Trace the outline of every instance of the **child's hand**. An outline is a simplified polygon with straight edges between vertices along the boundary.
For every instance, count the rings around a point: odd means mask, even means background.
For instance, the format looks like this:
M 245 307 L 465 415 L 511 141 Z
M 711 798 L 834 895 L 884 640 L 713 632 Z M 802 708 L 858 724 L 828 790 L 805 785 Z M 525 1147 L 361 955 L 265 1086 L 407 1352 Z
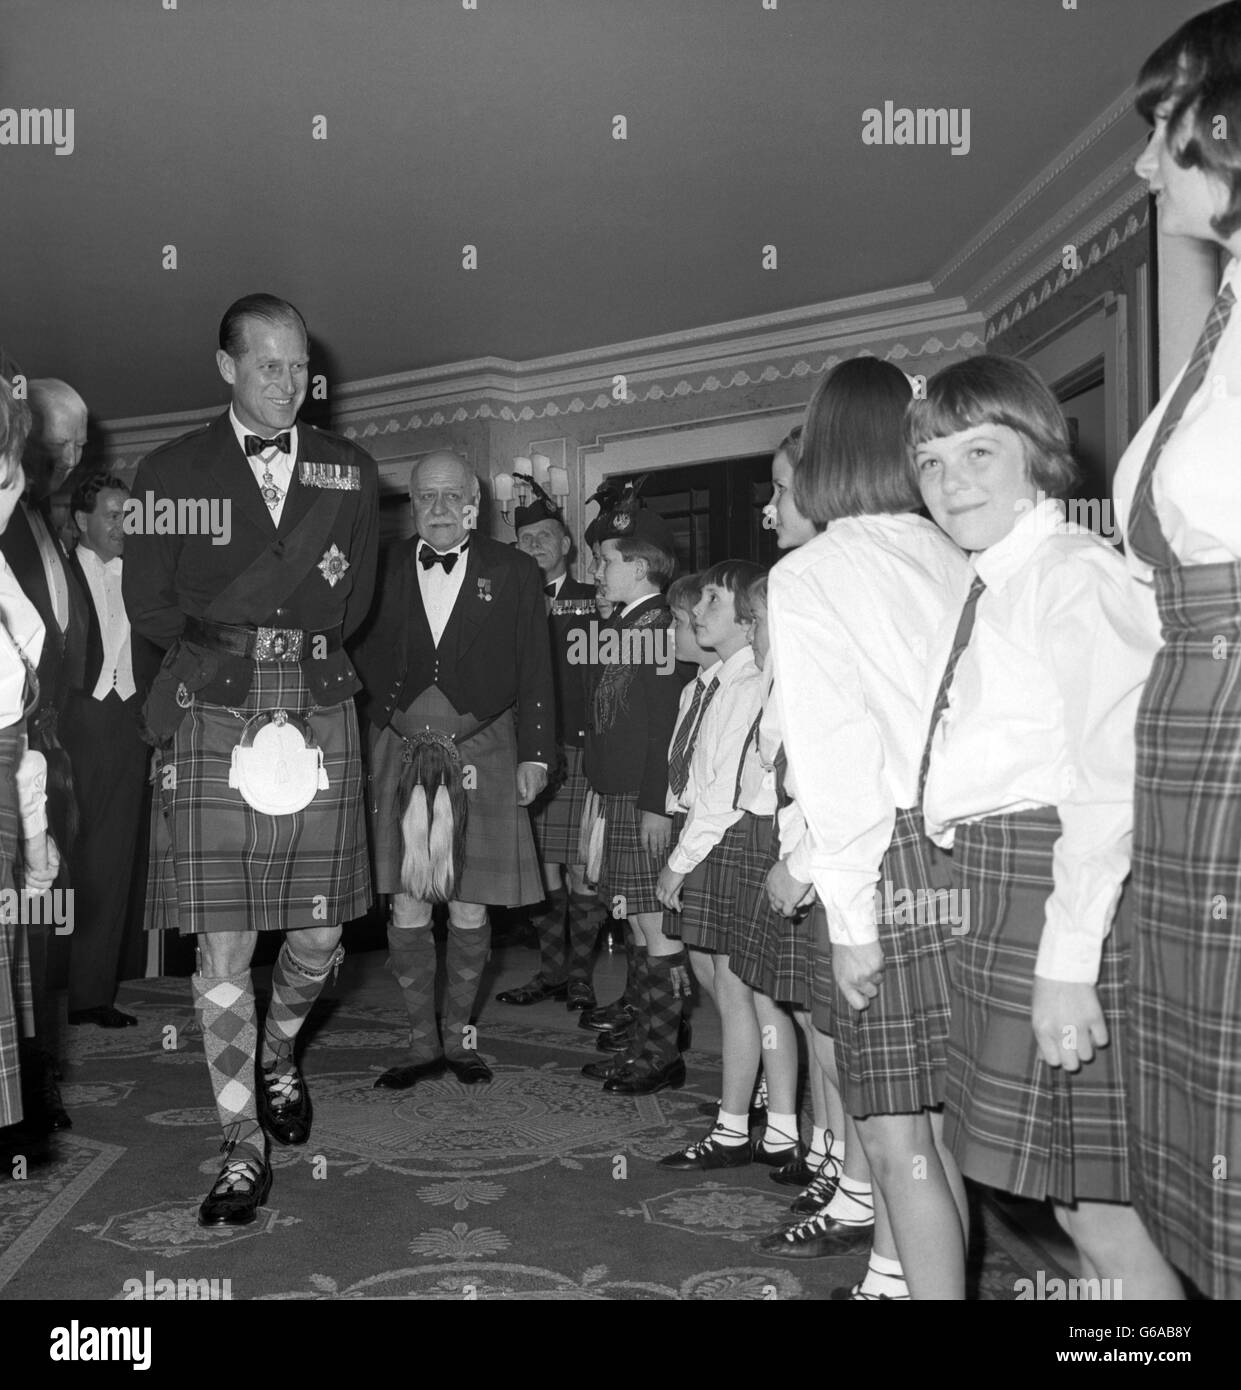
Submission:
M 1094 1058 L 1096 1047 L 1107 1046 L 1108 1032 L 1095 987 L 1090 984 L 1053 980 L 1035 975 L 1031 1013 L 1033 1029 L 1042 1059 L 1051 1067 L 1063 1067 L 1068 1072 L 1075 1072 Z
M 661 861 L 666 860 L 669 848 L 671 832 L 671 818 L 665 815 L 643 811 L 640 818 L 640 842 L 652 857 Z
M 786 860 L 779 860 L 769 872 L 766 884 L 768 897 L 773 910 L 786 917 L 793 917 L 804 901 L 814 899 L 814 887 L 797 879 L 788 871 Z
M 669 865 L 665 865 L 659 876 L 656 889 L 656 897 L 665 908 L 679 912 L 682 906 L 680 892 L 685 876 L 672 870 Z
M 881 943 L 875 942 L 860 946 L 851 946 L 833 942 L 832 951 L 833 970 L 838 985 L 850 1006 L 862 1012 L 878 994 L 882 978 L 883 954 Z

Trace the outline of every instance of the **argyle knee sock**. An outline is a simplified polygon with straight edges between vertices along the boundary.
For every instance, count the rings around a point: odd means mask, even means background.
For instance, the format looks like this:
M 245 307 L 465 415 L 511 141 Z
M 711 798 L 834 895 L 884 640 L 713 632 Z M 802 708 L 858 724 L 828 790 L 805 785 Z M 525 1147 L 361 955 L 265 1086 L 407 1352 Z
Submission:
M 649 1035 L 650 1015 L 648 958 L 645 951 L 638 951 L 632 970 L 636 1016 L 629 1031 L 630 1039 L 620 1057 L 628 1063 L 633 1063 L 643 1056 Z
M 231 1143 L 233 1157 L 242 1157 L 236 1149 L 246 1149 L 261 1160 L 265 1158 L 265 1144 L 257 1116 L 255 1092 L 257 1034 L 254 991 L 249 969 L 233 976 L 211 977 L 196 973 L 191 977 L 196 1011 L 202 1028 L 203 1043 L 216 1105 L 226 1143 Z
M 433 1060 L 440 1055 L 441 1049 L 436 1029 L 435 1006 L 436 951 L 432 928 L 429 922 L 425 927 L 399 928 L 389 924 L 387 932 L 390 968 L 401 990 L 410 1025 L 409 1050 L 411 1061 L 416 1064 Z
M 480 979 L 486 964 L 490 943 L 490 925 L 485 921 L 478 929 L 459 928 L 450 921 L 448 931 L 447 970 L 443 1026 L 444 1050 L 447 1056 L 461 1061 L 475 1054 L 476 1048 L 466 1046 L 467 1038 L 466 1030 L 473 1015 Z
M 547 892 L 548 909 L 534 919 L 534 925 L 538 938 L 540 954 L 540 976 L 545 984 L 558 985 L 564 982 L 566 977 L 566 957 L 565 920 L 568 901 L 568 891 L 563 885 Z
M 634 1008 L 639 1009 L 643 1007 L 643 994 L 646 957 L 645 948 L 636 942 L 633 930 L 626 928 L 625 935 L 625 949 L 627 969 L 626 983 L 622 998 L 624 1002 Z
M 683 1000 L 675 991 L 672 978 L 673 967 L 686 967 L 688 954 L 682 950 L 673 955 L 647 956 L 645 1002 L 648 1015 L 646 1036 L 642 1055 L 649 1064 L 656 1067 L 665 1066 L 680 1055 L 678 1039 L 683 1007 Z
M 294 954 L 286 937 L 273 970 L 271 998 L 265 1021 L 262 1043 L 262 1068 L 285 1078 L 293 1075 L 293 1050 L 297 1035 L 332 971 L 338 967 L 344 953 L 339 946 L 326 964 L 319 968 L 307 965 Z
M 602 905 L 595 894 L 568 893 L 568 926 L 569 948 L 568 977 L 570 981 L 591 982 L 595 950 L 602 916 Z

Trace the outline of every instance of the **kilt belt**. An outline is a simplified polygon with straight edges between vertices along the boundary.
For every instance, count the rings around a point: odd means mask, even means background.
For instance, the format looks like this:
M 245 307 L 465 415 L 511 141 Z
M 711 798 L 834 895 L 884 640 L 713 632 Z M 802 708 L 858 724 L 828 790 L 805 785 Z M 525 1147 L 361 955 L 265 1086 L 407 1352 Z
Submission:
M 298 662 L 309 657 L 318 642 L 323 642 L 323 655 L 339 650 L 342 644 L 341 628 L 337 627 L 317 632 L 304 630 L 220 623 L 188 616 L 183 634 L 185 638 L 209 649 L 244 659 Z

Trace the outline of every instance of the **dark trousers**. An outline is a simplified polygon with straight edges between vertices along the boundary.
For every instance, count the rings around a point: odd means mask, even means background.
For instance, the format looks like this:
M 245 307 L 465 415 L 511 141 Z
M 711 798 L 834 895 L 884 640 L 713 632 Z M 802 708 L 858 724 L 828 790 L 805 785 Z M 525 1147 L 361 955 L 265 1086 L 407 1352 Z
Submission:
M 144 828 L 142 817 L 143 794 L 150 751 L 137 732 L 138 697 L 123 702 L 114 692 L 101 702 L 79 692 L 72 695 L 61 726 L 62 740 L 72 763 L 81 825 L 72 867 L 74 929 L 70 939 L 69 1004 L 70 1012 L 111 1005 L 114 1001 L 139 835 Z

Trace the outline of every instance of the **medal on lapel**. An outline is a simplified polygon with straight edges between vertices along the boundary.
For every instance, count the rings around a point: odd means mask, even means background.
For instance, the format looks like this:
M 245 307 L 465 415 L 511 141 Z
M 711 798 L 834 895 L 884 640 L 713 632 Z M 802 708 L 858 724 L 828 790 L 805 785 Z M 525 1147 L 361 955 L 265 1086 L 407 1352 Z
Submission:
M 483 601 L 488 602 L 492 601 L 491 584 L 490 578 L 479 578 L 477 582 L 478 587 L 477 594 L 478 598 Z
M 303 485 L 317 488 L 335 490 L 361 490 L 360 468 L 356 465 L 303 460 L 300 465 L 299 479 Z
M 349 568 L 349 563 L 344 553 L 333 543 L 323 556 L 317 566 L 325 579 L 333 589 Z

